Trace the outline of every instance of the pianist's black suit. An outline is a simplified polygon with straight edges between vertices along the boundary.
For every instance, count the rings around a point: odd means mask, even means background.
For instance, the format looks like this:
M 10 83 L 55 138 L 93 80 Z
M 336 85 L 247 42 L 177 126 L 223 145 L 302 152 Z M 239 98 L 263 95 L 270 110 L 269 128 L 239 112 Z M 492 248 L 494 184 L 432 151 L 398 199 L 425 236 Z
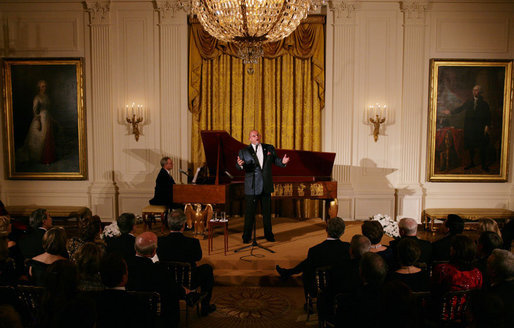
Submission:
M 268 144 L 259 144 L 263 151 L 263 167 L 261 168 L 255 151 L 252 145 L 247 146 L 239 151 L 239 158 L 245 162 L 242 168 L 236 163 L 237 169 L 245 171 L 245 202 L 246 206 L 245 217 L 245 222 L 243 236 L 243 241 L 249 241 L 251 238 L 253 225 L 255 218 L 255 211 L 256 199 L 261 199 L 264 233 L 267 239 L 274 239 L 271 224 L 271 193 L 274 192 L 272 178 L 272 164 L 282 167 L 287 166 L 282 163 L 282 159 L 277 156 L 274 147 Z

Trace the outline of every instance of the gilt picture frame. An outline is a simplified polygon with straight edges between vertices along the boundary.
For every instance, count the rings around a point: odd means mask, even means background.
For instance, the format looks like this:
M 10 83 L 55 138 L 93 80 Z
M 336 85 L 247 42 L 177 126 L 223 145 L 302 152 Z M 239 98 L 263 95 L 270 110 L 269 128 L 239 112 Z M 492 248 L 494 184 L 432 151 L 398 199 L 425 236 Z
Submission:
M 84 100 L 83 58 L 3 58 L 3 82 L 5 136 L 7 153 L 6 160 L 6 175 L 8 179 L 45 180 L 87 180 L 87 163 L 86 122 Z
M 427 180 L 433 182 L 504 182 L 508 181 L 510 122 L 512 99 L 512 60 L 470 60 L 448 59 L 431 59 L 430 64 L 427 160 Z

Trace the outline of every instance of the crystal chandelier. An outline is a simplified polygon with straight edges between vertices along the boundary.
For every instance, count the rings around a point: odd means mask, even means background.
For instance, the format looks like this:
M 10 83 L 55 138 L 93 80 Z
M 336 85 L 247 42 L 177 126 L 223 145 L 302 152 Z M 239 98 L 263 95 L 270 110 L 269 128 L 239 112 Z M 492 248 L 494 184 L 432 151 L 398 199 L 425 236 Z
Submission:
M 240 48 L 238 54 L 245 64 L 256 63 L 263 54 L 263 44 L 280 40 L 291 34 L 308 14 L 310 9 L 316 9 L 323 4 L 325 0 L 192 0 L 192 11 L 197 17 L 203 27 L 210 35 L 219 40 L 234 43 Z

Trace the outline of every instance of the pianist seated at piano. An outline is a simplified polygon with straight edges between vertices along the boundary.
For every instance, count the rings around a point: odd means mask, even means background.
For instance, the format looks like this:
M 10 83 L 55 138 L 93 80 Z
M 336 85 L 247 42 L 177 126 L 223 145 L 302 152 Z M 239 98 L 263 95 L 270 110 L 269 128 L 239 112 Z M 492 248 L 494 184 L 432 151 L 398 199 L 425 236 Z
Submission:
M 164 205 L 168 207 L 168 209 L 180 208 L 181 206 L 173 203 L 173 185 L 176 183 L 171 175 L 171 170 L 173 167 L 173 163 L 171 158 L 167 157 L 164 157 L 160 160 L 161 168 L 156 179 L 156 184 L 153 198 L 148 202 L 152 205 Z

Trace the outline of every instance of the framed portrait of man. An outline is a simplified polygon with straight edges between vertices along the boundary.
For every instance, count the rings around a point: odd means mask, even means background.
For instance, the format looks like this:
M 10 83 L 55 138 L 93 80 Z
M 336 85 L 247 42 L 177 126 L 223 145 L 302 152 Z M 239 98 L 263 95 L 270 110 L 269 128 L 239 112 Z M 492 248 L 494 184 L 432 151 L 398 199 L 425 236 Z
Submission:
M 4 114 L 7 153 L 6 160 L 7 178 L 14 179 L 82 180 L 87 178 L 87 158 L 83 79 L 83 60 L 79 58 L 33 58 L 29 59 L 3 58 Z
M 432 59 L 430 63 L 430 84 L 429 99 L 427 180 L 437 182 L 506 182 L 508 178 L 508 170 L 510 123 L 510 114 L 512 103 L 512 60 L 466 60 Z

